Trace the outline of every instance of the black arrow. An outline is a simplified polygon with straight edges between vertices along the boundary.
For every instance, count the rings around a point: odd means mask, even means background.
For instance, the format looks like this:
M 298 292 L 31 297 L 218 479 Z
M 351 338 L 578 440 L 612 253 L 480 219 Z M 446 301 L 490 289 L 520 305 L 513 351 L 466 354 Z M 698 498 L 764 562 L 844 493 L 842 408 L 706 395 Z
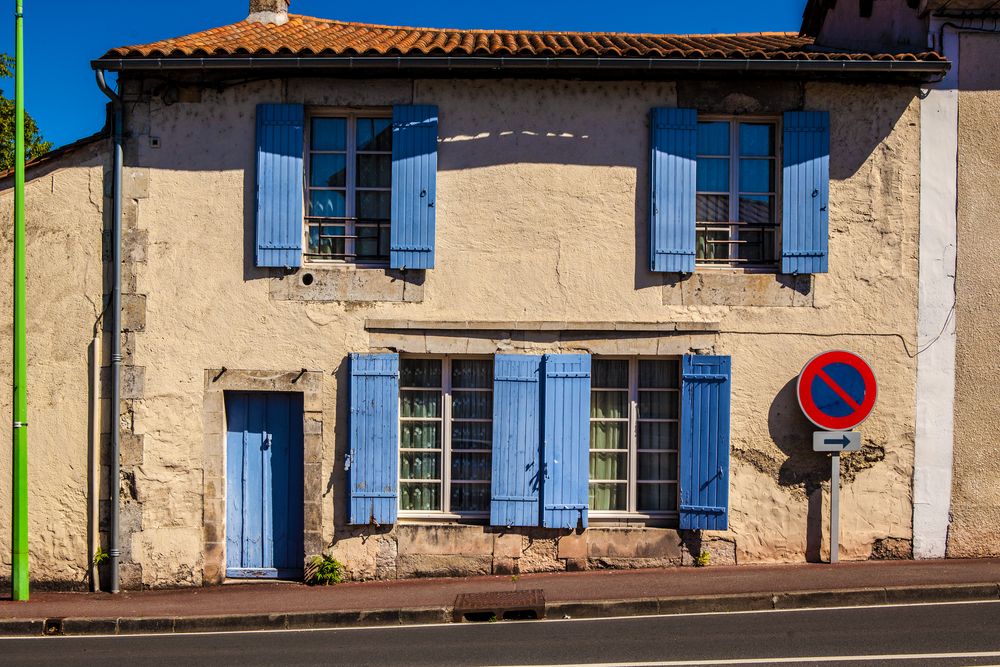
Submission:
M 842 447 L 847 447 L 850 443 L 850 439 L 845 435 L 838 439 L 824 439 L 824 444 L 829 445 L 839 445 Z

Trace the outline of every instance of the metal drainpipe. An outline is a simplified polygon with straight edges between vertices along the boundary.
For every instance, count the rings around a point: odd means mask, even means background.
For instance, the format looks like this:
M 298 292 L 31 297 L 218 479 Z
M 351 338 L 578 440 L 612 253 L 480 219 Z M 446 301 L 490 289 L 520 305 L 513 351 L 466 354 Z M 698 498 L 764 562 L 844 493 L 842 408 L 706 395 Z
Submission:
M 112 278 L 112 300 L 111 307 L 112 321 L 111 378 L 111 465 L 109 478 L 112 492 L 109 559 L 110 567 L 110 593 L 120 593 L 119 563 L 120 557 L 120 403 L 121 381 L 121 243 L 122 211 L 123 135 L 123 104 L 120 96 L 107 85 L 103 70 L 96 70 L 97 84 L 113 104 L 113 131 L 114 141 L 113 174 Z

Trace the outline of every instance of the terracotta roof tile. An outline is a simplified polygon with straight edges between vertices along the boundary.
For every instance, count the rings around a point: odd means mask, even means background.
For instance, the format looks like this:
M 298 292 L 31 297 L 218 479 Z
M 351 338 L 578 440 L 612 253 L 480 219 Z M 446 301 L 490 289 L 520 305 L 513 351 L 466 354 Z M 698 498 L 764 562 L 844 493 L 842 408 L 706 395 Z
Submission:
M 814 47 L 813 38 L 792 33 L 750 33 L 698 35 L 550 32 L 434 29 L 362 24 L 293 15 L 285 25 L 267 25 L 245 21 L 189 35 L 146 44 L 111 49 L 103 58 L 130 58 L 297 55 L 350 56 L 503 56 L 697 58 L 786 60 L 872 59 L 942 61 L 943 57 L 933 52 L 910 54 L 877 54 L 828 52 Z

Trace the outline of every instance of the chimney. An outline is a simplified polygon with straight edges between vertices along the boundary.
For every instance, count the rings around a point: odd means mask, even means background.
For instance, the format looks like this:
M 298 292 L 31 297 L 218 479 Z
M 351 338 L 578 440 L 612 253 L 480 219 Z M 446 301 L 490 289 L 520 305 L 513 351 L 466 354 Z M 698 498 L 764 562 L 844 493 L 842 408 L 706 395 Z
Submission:
M 290 0 L 250 0 L 249 9 L 250 13 L 246 20 L 252 23 L 256 23 L 282 25 L 288 22 L 288 11 Z

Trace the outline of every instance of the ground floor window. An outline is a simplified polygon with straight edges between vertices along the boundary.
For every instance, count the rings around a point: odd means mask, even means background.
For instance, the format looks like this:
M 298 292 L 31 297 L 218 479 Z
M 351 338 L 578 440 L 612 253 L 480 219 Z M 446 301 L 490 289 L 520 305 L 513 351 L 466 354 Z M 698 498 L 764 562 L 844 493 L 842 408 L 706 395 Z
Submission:
M 468 516 L 484 516 L 489 514 L 492 458 L 493 360 L 489 358 L 404 358 L 400 362 L 400 510 L 405 514 L 416 515 L 429 513 Z
M 635 514 L 651 516 L 672 516 L 678 512 L 678 466 L 681 369 L 679 359 L 616 359 L 595 357 L 592 362 L 592 378 L 590 432 L 590 467 L 589 508 L 593 514 Z

